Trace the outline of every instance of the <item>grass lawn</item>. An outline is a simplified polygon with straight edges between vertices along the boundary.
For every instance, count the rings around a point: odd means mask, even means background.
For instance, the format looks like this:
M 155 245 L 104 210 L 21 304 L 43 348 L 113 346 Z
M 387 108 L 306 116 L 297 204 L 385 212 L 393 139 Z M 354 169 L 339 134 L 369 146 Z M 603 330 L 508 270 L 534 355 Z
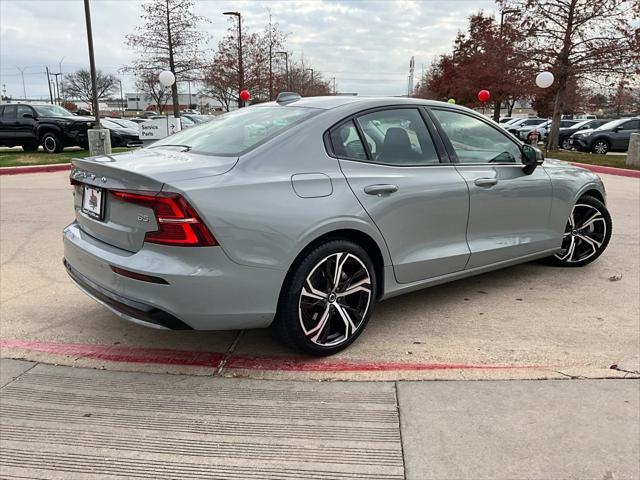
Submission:
M 545 154 L 545 157 L 574 162 L 596 165 L 622 168 L 640 170 L 640 168 L 626 165 L 626 155 L 606 155 L 563 150 L 557 150 L 555 151 L 550 151 Z
M 58 154 L 48 154 L 42 151 L 34 152 L 27 152 L 17 149 L 13 150 L 0 151 L 0 167 L 29 166 L 68 163 L 74 158 L 83 158 L 89 156 L 89 151 L 76 149 L 72 150 L 66 150 Z M 113 148 L 113 153 L 132 150 L 127 148 Z

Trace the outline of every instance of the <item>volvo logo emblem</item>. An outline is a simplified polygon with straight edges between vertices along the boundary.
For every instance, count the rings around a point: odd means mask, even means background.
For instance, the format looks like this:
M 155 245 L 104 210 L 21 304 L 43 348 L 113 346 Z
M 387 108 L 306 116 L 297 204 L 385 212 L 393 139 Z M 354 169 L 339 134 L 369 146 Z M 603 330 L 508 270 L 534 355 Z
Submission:
M 104 184 L 105 183 L 107 182 L 107 178 L 106 177 L 102 177 L 101 180 Z

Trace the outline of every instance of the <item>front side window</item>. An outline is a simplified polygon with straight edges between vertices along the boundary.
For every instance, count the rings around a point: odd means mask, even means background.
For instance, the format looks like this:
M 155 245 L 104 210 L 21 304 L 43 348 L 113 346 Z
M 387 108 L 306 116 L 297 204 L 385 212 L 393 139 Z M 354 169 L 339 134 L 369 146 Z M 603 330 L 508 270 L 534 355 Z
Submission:
M 179 145 L 188 147 L 195 153 L 218 155 L 237 155 L 257 145 L 274 137 L 293 125 L 309 118 L 321 111 L 313 108 L 286 106 L 257 106 L 244 108 L 216 117 L 211 121 L 180 132 L 155 142 L 150 148 L 156 148 L 165 145 Z
M 18 119 L 22 119 L 24 114 L 28 114 L 33 115 L 33 112 L 31 108 L 23 105 L 18 105 L 17 108 L 17 117 Z
M 446 110 L 431 110 L 449 139 L 460 163 L 521 163 L 521 153 L 520 146 L 496 129 L 476 118 L 462 113 Z
M 439 160 L 434 144 L 422 117 L 417 109 L 396 109 L 392 110 L 383 110 L 360 116 L 357 120 L 363 131 L 370 150 L 373 162 L 397 165 L 414 165 L 437 164 Z

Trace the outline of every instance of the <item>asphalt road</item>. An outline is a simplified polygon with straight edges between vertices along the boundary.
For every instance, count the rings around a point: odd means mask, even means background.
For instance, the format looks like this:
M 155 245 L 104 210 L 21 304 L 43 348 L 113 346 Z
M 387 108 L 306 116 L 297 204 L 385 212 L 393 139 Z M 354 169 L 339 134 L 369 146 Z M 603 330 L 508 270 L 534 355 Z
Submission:
M 109 369 L 265 378 L 376 379 L 501 379 L 630 376 L 640 371 L 640 180 L 604 175 L 614 222 L 614 234 L 608 250 L 597 262 L 581 269 L 561 269 L 530 263 L 398 297 L 379 304 L 367 330 L 345 353 L 320 361 L 302 358 L 281 347 L 266 331 L 226 332 L 163 332 L 124 323 L 80 292 L 67 278 L 62 266 L 61 229 L 72 220 L 71 190 L 65 172 L 0 177 L 0 258 L 2 265 L 0 288 L 0 343 L 2 356 L 76 366 L 87 366 Z M 623 371 L 609 369 L 614 364 Z

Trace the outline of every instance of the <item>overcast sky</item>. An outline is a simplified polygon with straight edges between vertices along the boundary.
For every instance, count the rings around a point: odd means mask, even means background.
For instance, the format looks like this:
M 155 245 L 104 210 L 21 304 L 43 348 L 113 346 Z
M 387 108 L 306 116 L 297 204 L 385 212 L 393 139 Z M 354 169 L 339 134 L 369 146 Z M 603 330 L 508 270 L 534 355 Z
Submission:
M 465 29 L 469 15 L 480 10 L 492 13 L 498 10 L 493 0 L 412 1 L 408 0 L 354 1 L 311 0 L 307 1 L 256 1 L 196 0 L 196 13 L 212 20 L 203 28 L 211 37 L 209 46 L 213 51 L 229 24 L 222 11 L 237 10 L 243 14 L 243 28 L 260 32 L 268 21 L 268 7 L 283 31 L 290 33 L 286 47 L 297 56 L 302 55 L 327 78 L 336 77 L 338 91 L 358 93 L 364 95 L 398 95 L 406 93 L 409 61 L 415 55 L 416 80 L 420 74 L 422 65 L 430 63 L 437 55 L 448 51 L 457 32 Z M 23 68 L 27 97 L 48 97 L 45 66 L 57 73 L 63 56 L 62 72 L 66 73 L 82 67 L 89 68 L 83 0 L 0 0 L 0 83 L 6 85 L 6 93 L 13 98 L 23 97 L 22 80 L 18 67 Z M 133 53 L 124 43 L 126 34 L 132 32 L 139 21 L 141 0 L 91 0 L 94 41 L 97 67 L 121 77 L 125 91 L 132 91 L 132 77 L 119 73 L 119 69 L 133 59 Z

